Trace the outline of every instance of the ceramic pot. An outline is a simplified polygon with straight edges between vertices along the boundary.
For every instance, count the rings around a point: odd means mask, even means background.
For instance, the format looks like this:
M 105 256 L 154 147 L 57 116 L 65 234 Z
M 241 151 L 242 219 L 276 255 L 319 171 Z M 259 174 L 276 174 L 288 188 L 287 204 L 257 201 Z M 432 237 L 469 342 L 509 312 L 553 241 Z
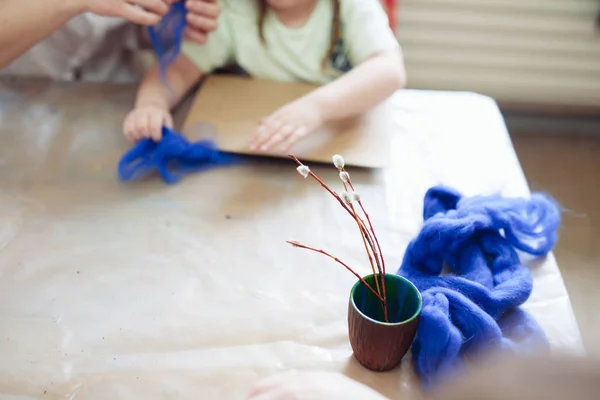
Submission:
M 385 371 L 390 370 L 397 366 L 409 349 L 414 339 L 416 332 L 422 307 L 422 300 L 420 292 L 411 282 L 400 276 L 392 274 L 385 275 L 388 318 L 389 322 L 385 322 L 381 301 L 363 284 L 359 280 L 353 287 L 350 294 L 348 313 L 348 323 L 350 343 L 357 361 L 367 369 L 375 371 Z M 376 288 L 374 275 L 370 275 L 363 278 L 372 288 Z

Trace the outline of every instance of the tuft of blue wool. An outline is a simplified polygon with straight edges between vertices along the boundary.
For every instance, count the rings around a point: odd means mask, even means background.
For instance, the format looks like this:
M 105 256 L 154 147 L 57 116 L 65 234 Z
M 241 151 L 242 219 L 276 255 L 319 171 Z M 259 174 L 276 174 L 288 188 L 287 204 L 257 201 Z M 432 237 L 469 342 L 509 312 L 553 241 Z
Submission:
M 171 6 L 169 11 L 156 26 L 147 27 L 151 43 L 159 62 L 161 80 L 166 84 L 166 70 L 176 59 L 180 52 L 184 38 L 184 34 L 187 24 L 186 18 L 187 14 L 187 10 L 183 1 L 177 1 Z
M 520 261 L 517 250 L 537 256 L 545 255 L 552 250 L 557 240 L 557 231 L 561 223 L 560 209 L 552 198 L 543 194 L 534 194 L 529 198 L 506 198 L 498 195 L 488 196 L 465 197 L 451 188 L 437 186 L 429 189 L 424 198 L 424 224 L 418 236 L 411 241 L 397 273 L 413 282 L 422 293 L 423 301 L 422 313 L 417 333 L 412 349 L 415 368 L 426 390 L 460 372 L 465 366 L 464 357 L 471 357 L 488 350 L 527 351 L 535 348 L 534 343 L 541 344 L 542 348 L 547 348 L 547 338 L 534 320 L 519 308 L 530 296 L 533 284 L 531 273 Z M 451 272 L 442 274 L 444 266 Z
M 140 141 L 123 156 L 118 165 L 118 176 L 123 181 L 131 181 L 139 179 L 152 171 L 157 170 L 164 181 L 169 184 L 177 183 L 185 173 L 198 172 L 214 167 L 232 165 L 240 162 L 239 158 L 219 151 L 214 142 L 207 140 L 195 142 L 190 142 L 182 135 L 167 127 L 163 127 L 161 141 L 157 142 L 151 139 L 144 139 Z

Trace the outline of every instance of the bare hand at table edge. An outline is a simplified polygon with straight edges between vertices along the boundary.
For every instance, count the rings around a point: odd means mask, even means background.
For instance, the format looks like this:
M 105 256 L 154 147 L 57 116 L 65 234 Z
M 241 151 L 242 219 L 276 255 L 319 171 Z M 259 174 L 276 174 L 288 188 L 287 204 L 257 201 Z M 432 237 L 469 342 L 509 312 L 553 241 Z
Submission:
M 389 400 L 380 394 L 372 389 L 339 373 L 329 372 L 300 372 L 298 373 L 285 373 L 273 376 L 263 380 L 256 384 L 251 390 L 246 400 Z
M 126 117 L 123 124 L 123 132 L 125 136 L 131 143 L 135 143 L 143 139 L 152 138 L 155 142 L 159 142 L 162 138 L 162 127 L 165 126 L 171 128 L 173 124 L 172 116 L 169 111 L 161 107 L 150 105 L 135 107 Z
M 360 115 L 368 111 L 389 97 L 395 92 L 403 87 L 405 83 L 405 76 L 403 58 L 399 49 L 378 52 L 347 73 L 327 84 L 321 86 L 298 99 L 282 107 L 260 121 L 252 136 L 250 149 L 263 152 L 275 150 L 285 154 L 298 142 L 318 130 L 320 126 L 326 123 Z
M 260 121 L 259 125 L 253 135 L 250 147 L 252 150 L 267 151 L 276 148 L 280 152 L 284 154 L 288 152 L 296 143 L 314 132 L 322 125 L 324 121 L 322 113 L 318 103 L 314 101 L 308 96 L 304 96 L 280 108 L 267 117 Z

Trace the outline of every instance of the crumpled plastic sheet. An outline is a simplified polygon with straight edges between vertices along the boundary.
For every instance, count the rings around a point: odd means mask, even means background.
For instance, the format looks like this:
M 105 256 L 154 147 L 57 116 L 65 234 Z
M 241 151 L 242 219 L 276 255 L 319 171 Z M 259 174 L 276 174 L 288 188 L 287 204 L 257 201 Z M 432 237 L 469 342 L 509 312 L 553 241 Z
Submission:
M 243 399 L 251 385 L 261 378 L 280 371 L 317 369 L 341 371 L 394 399 L 406 398 L 408 392 L 420 390 L 408 356 L 397 370 L 379 374 L 363 370 L 354 359 L 348 342 L 346 318 L 348 295 L 355 278 L 332 260 L 286 245 L 286 238 L 329 250 L 366 275 L 370 269 L 353 222 L 316 182 L 302 179 L 288 160 L 255 160 L 248 164 L 189 176 L 176 186 L 167 186 L 157 177 L 126 185 L 116 179 L 115 164 L 128 147 L 120 132 L 121 121 L 133 102 L 134 87 L 122 86 L 5 82 L 0 84 L 0 399 Z M 452 186 L 468 195 L 500 191 L 508 195 L 528 195 L 528 188 L 499 111 L 492 99 L 474 94 L 404 90 L 394 98 L 396 133 L 393 139 L 393 164 L 385 171 L 349 170 L 375 225 L 390 271 L 399 266 L 405 247 L 421 226 L 422 197 L 429 187 L 438 183 Z M 535 289 L 526 307 L 543 327 L 555 349 L 582 353 L 581 339 L 565 287 L 553 256 L 530 262 L 535 279 Z M 313 171 L 337 188 L 338 182 L 334 167 L 311 165 Z

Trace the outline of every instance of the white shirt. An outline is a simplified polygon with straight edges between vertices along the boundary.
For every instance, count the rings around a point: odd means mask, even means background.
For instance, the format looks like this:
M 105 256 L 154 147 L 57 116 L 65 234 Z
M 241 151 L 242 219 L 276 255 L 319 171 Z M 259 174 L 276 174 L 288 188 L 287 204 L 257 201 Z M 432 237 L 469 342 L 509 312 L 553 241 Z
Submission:
M 76 80 L 102 82 L 126 82 L 137 81 L 143 73 L 143 69 L 135 57 L 135 50 L 139 48 L 139 44 L 136 26 L 122 19 L 111 17 L 104 17 L 89 13 L 85 13 L 75 17 L 58 30 L 37 44 L 19 58 L 0 71 L 0 76 L 18 76 L 44 78 L 69 81 Z

